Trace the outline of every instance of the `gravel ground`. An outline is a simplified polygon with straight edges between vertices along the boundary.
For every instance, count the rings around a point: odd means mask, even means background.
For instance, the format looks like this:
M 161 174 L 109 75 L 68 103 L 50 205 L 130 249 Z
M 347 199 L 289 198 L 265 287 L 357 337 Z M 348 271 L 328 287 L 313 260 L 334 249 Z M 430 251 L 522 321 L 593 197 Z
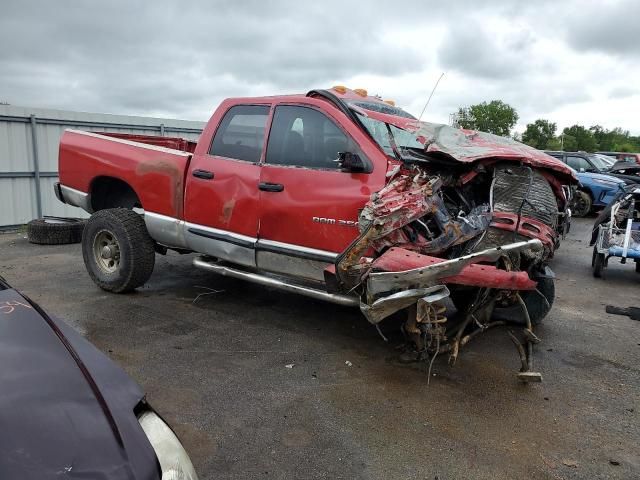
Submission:
M 574 220 L 574 228 L 551 265 L 557 275 L 557 298 L 551 314 L 537 331 L 543 341 L 536 349 L 536 366 L 543 374 L 543 384 L 522 385 L 515 379 L 518 357 L 504 330 L 492 330 L 466 346 L 454 367 L 448 367 L 445 355 L 435 361 L 430 386 L 424 365 L 402 366 L 395 361 L 394 351 L 356 311 L 193 270 L 190 255 L 158 256 L 155 271 L 147 286 L 132 294 L 112 295 L 97 289 L 85 272 L 79 245 L 41 246 L 28 244 L 23 234 L 0 234 L 0 274 L 52 313 L 63 318 L 117 362 L 144 387 L 151 404 L 172 423 L 189 452 L 202 479 L 290 478 L 391 479 L 640 478 L 640 322 L 604 313 L 605 304 L 636 306 L 640 277 L 631 265 L 612 264 L 605 281 L 591 277 L 588 234 L 592 220 Z

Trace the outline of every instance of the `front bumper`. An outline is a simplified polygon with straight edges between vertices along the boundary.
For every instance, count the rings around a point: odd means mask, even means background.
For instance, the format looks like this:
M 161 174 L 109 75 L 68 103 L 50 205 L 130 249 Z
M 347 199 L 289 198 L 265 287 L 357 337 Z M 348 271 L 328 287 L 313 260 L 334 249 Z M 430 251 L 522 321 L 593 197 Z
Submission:
M 492 265 L 479 264 L 479 262 L 495 262 L 505 254 L 524 251 L 539 252 L 543 250 L 543 244 L 538 238 L 526 241 L 517 242 L 477 252 L 460 257 L 447 260 L 420 254 L 400 248 L 392 248 L 373 261 L 371 270 L 366 279 L 367 302 L 361 304 L 361 309 L 370 322 L 377 323 L 393 313 L 413 303 L 426 295 L 433 294 L 449 296 L 440 288 L 445 284 L 453 284 L 491 288 L 499 290 L 535 290 L 536 284 L 525 271 L 504 271 Z

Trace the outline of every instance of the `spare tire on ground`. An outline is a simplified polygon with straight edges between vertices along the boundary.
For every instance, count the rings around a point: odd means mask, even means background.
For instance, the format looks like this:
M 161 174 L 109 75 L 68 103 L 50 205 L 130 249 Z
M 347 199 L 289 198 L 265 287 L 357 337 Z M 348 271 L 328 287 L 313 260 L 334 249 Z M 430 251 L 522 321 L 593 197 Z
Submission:
M 78 218 L 45 217 L 30 221 L 27 225 L 27 233 L 28 241 L 35 244 L 56 245 L 76 243 L 81 242 L 84 228 L 86 224 L 86 220 Z

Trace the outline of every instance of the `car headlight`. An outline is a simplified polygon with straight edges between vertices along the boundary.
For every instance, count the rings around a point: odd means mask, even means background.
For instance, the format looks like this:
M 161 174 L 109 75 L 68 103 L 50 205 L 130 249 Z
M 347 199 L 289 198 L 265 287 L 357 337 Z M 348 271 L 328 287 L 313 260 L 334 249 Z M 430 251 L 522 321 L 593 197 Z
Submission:
M 161 467 L 162 475 L 162 480 L 198 480 L 198 478 L 191 461 L 187 453 L 177 437 L 168 425 L 156 414 L 149 410 L 142 413 L 138 418 L 139 423 L 147 436 L 155 452 Z

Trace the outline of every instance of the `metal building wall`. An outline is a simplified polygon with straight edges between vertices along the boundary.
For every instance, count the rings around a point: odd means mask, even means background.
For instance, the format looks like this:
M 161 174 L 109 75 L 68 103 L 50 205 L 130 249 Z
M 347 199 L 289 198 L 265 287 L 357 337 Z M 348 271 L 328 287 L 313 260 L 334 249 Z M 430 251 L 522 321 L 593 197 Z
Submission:
M 87 214 L 78 208 L 65 205 L 58 201 L 53 192 L 53 184 L 57 182 L 58 144 L 63 131 L 68 128 L 97 132 L 113 132 L 173 136 L 196 140 L 204 127 L 204 122 L 67 111 L 0 105 L 0 228 L 24 224 L 33 219 L 46 215 L 72 217 L 83 217 Z

